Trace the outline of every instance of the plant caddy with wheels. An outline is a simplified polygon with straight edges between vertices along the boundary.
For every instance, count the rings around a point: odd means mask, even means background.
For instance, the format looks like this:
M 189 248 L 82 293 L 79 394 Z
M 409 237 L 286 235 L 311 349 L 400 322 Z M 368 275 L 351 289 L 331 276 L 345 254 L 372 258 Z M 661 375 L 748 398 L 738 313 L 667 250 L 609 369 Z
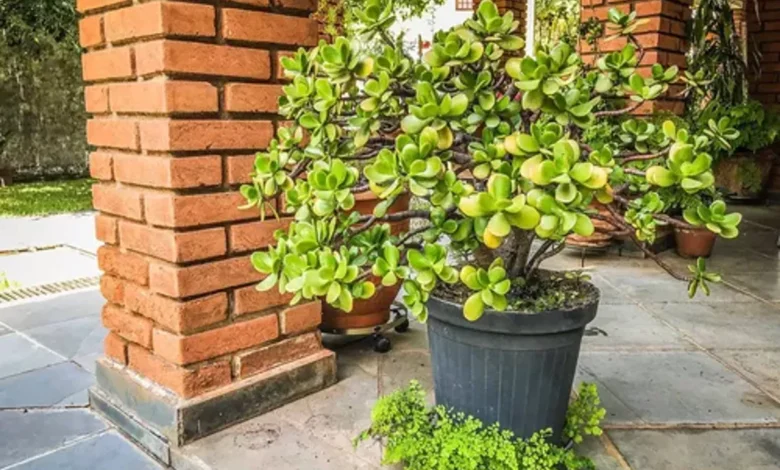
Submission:
M 560 441 L 584 328 L 596 315 L 600 292 L 579 274 L 555 274 L 540 269 L 541 262 L 562 251 L 567 234 L 591 235 L 594 229 L 588 204 L 595 199 L 609 209 L 613 223 L 638 243 L 661 224 L 692 225 L 665 215 L 646 196 L 667 197 L 704 191 L 714 185 L 709 150 L 717 135 L 693 135 L 668 122 L 654 128 L 652 138 L 663 150 L 650 155 L 628 151 L 623 140 L 592 147 L 581 138 L 585 129 L 602 119 L 629 115 L 645 102 L 660 97 L 677 77 L 677 69 L 655 65 L 647 79 L 636 71 L 645 53 L 632 34 L 638 24 L 634 15 L 611 11 L 609 29 L 628 40 L 622 49 L 604 55 L 588 66 L 567 43 L 539 47 L 534 57 L 515 57 L 524 45 L 511 12 L 501 16 L 492 2 L 483 0 L 472 18 L 452 30 L 436 33 L 432 48 L 420 62 L 408 57 L 388 29 L 394 21 L 392 2 L 369 0 L 356 14 L 362 23 L 360 40 L 339 39 L 283 59 L 284 72 L 292 79 L 280 101 L 280 112 L 293 122 L 278 131 L 268 150 L 257 155 L 252 183 L 241 188 L 249 206 L 274 208 L 280 195 L 294 219 L 288 230 L 277 231 L 275 245 L 251 256 L 255 268 L 268 276 L 257 287 L 293 294 L 292 303 L 316 298 L 349 313 L 357 300 L 371 298 L 379 289 L 403 284 L 403 301 L 418 320 L 427 321 L 437 402 L 526 437 L 541 429 L 551 428 L 551 440 Z M 676 273 L 646 248 L 647 253 L 677 278 L 688 281 L 691 295 L 720 278 L 697 262 L 687 277 Z M 369 189 L 382 200 L 370 215 L 354 212 L 355 195 Z M 387 211 L 397 198 L 409 193 L 425 202 L 399 212 Z M 414 218 L 425 224 L 391 237 L 390 224 Z

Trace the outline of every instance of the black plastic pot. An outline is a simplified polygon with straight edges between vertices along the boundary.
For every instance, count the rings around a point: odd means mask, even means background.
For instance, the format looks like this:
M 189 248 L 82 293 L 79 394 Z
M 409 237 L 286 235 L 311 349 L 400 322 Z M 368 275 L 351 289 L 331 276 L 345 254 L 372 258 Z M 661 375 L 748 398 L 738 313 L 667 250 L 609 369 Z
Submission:
M 488 311 L 476 322 L 470 322 L 463 317 L 461 305 L 431 296 L 427 304 L 429 310 L 428 331 L 437 404 L 473 415 L 486 424 L 498 423 L 503 428 L 511 430 L 519 437 L 527 438 L 537 431 L 548 428 L 553 429 L 553 440 L 560 444 L 561 436 L 585 326 L 595 317 L 598 305 L 598 291 L 594 288 L 594 301 L 575 310 L 554 310 L 531 315 L 519 313 Z

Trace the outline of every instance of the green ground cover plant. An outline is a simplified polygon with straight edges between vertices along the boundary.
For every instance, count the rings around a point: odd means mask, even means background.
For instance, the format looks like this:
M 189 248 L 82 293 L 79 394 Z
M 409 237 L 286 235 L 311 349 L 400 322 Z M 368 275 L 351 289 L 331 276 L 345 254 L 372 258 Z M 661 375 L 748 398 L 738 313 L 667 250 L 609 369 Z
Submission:
M 40 216 L 61 213 L 87 211 L 92 209 L 92 197 L 91 188 L 94 180 L 88 179 L 77 179 L 14 184 L 10 186 L 0 187 L 0 217 L 23 216 Z
M 550 429 L 540 430 L 528 439 L 518 439 L 509 431 L 503 430 L 496 425 L 486 426 L 477 419 L 439 406 L 431 407 L 427 405 L 425 392 L 417 381 L 412 381 L 409 386 L 380 399 L 372 410 L 371 426 L 355 439 L 355 445 L 370 439 L 380 440 L 384 444 L 383 464 L 403 463 L 405 470 L 553 470 L 558 469 L 577 470 L 596 469 L 590 459 L 577 455 L 575 447 L 558 445 L 550 442 Z M 602 434 L 600 423 L 606 413 L 600 402 L 595 384 L 582 383 L 580 387 L 577 399 L 570 405 L 564 435 L 573 444 L 580 444 L 586 436 L 598 436 Z

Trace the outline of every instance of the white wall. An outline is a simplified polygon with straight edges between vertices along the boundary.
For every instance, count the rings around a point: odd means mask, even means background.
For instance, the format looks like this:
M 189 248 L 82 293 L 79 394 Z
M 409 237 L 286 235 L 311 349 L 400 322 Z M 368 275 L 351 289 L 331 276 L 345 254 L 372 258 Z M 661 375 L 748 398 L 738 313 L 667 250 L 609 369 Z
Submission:
M 423 41 L 432 41 L 433 35 L 436 31 L 449 29 L 462 23 L 471 16 L 473 12 L 455 10 L 455 0 L 446 0 L 444 4 L 436 8 L 433 12 L 426 14 L 422 17 L 396 22 L 391 29 L 394 34 L 404 32 L 407 51 L 417 58 L 418 46 L 418 37 L 421 36 Z M 528 23 L 526 30 L 531 36 L 526 35 L 526 51 L 531 56 L 533 52 L 533 47 L 527 44 L 533 44 L 533 12 L 534 0 L 528 0 L 529 8 L 527 13 Z

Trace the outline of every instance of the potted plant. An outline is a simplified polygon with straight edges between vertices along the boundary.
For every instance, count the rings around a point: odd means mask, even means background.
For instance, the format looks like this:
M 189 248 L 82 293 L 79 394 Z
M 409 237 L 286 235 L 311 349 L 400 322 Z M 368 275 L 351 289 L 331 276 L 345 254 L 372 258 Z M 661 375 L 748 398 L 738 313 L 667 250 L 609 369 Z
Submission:
M 710 120 L 719 121 L 723 118 L 727 118 L 736 137 L 726 145 L 722 146 L 714 155 L 717 160 L 715 168 L 716 184 L 730 200 L 756 201 L 764 199 L 776 156 L 771 146 L 777 138 L 780 130 L 780 121 L 775 112 L 765 109 L 759 101 L 749 100 L 744 104 L 726 108 L 715 103 L 711 104 L 699 118 L 699 125 L 705 129 Z
M 381 286 L 403 285 L 403 301 L 417 318 L 428 323 L 437 402 L 529 437 L 537 430 L 551 428 L 553 440 L 560 440 L 584 327 L 596 314 L 600 293 L 582 275 L 544 272 L 541 263 L 563 250 L 567 234 L 591 235 L 594 230 L 588 206 L 594 199 L 604 204 L 618 226 L 675 277 L 689 282 L 691 294 L 717 277 L 698 262 L 688 277 L 678 274 L 644 246 L 638 234 L 653 230 L 650 221 L 669 223 L 672 218 L 660 211 L 632 220 L 625 213 L 644 204 L 644 198 L 628 190 L 633 179 L 643 180 L 649 195 L 676 188 L 689 195 L 710 189 L 715 179 L 710 171 L 712 136 L 691 133 L 667 123 L 657 130 L 667 142 L 658 155 L 619 152 L 612 145 L 594 149 L 581 142 L 582 131 L 605 117 L 629 114 L 645 101 L 661 96 L 676 76 L 676 69 L 654 66 L 648 79 L 636 72 L 644 53 L 633 35 L 636 14 L 609 13 L 613 30 L 629 39 L 627 45 L 587 66 L 567 43 L 540 48 L 535 57 L 517 58 L 509 54 L 523 47 L 523 40 L 514 34 L 519 24 L 510 13 L 500 16 L 494 3 L 483 0 L 472 18 L 450 31 L 437 33 L 430 51 L 419 62 L 407 56 L 388 30 L 394 19 L 392 2 L 370 0 L 355 14 L 362 23 L 360 42 L 340 38 L 282 60 L 292 84 L 285 86 L 280 110 L 294 125 L 281 129 L 269 150 L 257 158 L 285 164 L 259 164 L 251 185 L 241 188 L 250 205 L 265 206 L 283 194 L 296 219 L 286 231 L 276 231 L 276 244 L 251 256 L 254 267 L 268 276 L 257 287 L 292 294 L 292 302 L 319 298 L 348 313 L 358 300 L 371 298 L 378 289 L 370 277 L 380 278 Z M 364 191 L 355 159 L 369 160 L 362 172 L 370 190 L 382 200 L 370 215 L 356 213 L 354 194 Z M 388 208 L 408 193 L 428 201 L 428 207 L 389 213 Z M 390 235 L 389 224 L 417 218 L 429 223 L 399 236 Z M 364 46 L 377 37 L 385 46 L 375 54 Z M 646 170 L 633 167 L 633 162 L 649 162 Z M 466 182 L 459 177 L 469 169 L 473 176 Z M 384 136 L 401 129 L 395 139 Z

